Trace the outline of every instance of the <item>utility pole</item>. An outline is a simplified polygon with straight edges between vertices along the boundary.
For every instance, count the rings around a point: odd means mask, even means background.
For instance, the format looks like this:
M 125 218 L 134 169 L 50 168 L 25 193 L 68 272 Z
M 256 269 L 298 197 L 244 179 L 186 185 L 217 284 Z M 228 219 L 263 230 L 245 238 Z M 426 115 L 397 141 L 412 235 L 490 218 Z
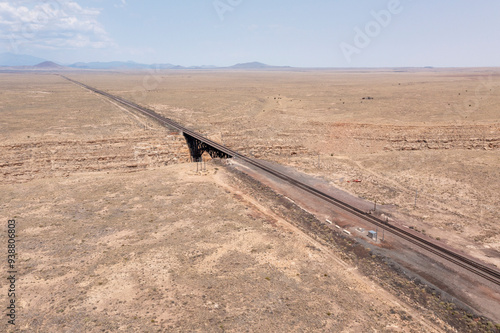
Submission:
M 417 204 L 418 189 L 416 189 L 415 195 L 414 208 L 416 208 Z

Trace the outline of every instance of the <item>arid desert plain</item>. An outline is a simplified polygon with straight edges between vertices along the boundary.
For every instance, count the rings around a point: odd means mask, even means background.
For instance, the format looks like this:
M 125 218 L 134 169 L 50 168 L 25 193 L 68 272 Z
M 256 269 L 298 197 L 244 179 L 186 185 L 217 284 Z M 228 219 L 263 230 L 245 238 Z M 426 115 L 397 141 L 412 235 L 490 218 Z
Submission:
M 17 323 L 15 331 L 2 319 L 0 330 L 27 332 L 483 332 L 500 332 L 500 294 L 495 293 L 480 308 L 463 306 L 417 279 L 412 279 L 377 256 L 354 238 L 332 235 L 329 242 L 318 236 L 318 230 L 304 227 L 305 222 L 324 218 L 279 194 L 223 160 L 208 160 L 202 172 L 190 159 L 189 149 L 182 135 L 100 95 L 90 92 L 49 71 L 0 72 L 0 215 L 5 225 L 10 218 L 17 222 Z M 66 77 L 137 103 L 248 156 L 286 166 L 354 196 L 373 202 L 392 219 L 404 221 L 408 227 L 494 266 L 500 267 L 500 72 L 499 68 L 454 69 L 408 69 L 346 70 L 287 69 L 260 71 L 256 70 L 64 71 Z M 1 279 L 0 305 L 7 304 L 7 279 Z M 0 244 L 7 244 L 7 231 L 2 228 Z

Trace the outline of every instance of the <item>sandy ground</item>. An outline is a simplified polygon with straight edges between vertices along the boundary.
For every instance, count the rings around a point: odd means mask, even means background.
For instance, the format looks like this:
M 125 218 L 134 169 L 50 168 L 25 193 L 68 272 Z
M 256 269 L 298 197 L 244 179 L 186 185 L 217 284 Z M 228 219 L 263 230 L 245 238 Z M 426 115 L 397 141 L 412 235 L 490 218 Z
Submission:
M 215 332 L 234 331 L 306 331 L 359 332 L 382 331 L 413 332 L 454 331 L 437 314 L 415 303 L 407 295 L 381 288 L 384 282 L 366 279 L 340 249 L 327 247 L 294 227 L 293 219 L 302 220 L 302 215 L 283 217 L 273 213 L 273 199 L 256 199 L 255 193 L 245 192 L 236 178 L 212 164 L 204 175 L 195 174 L 195 166 L 182 163 L 187 155 L 177 136 L 91 93 L 85 91 L 55 76 L 23 74 L 0 75 L 1 151 L 0 199 L 2 220 L 14 218 L 18 221 L 18 270 L 18 329 L 25 332 L 48 331 L 151 331 L 155 330 Z M 271 88 L 284 73 L 249 73 L 239 81 L 235 73 L 219 76 L 220 87 L 214 85 L 213 74 L 166 72 L 158 82 L 158 91 L 142 91 L 146 77 L 155 78 L 157 74 L 74 74 L 74 78 L 138 101 L 154 93 L 177 101 L 151 101 L 151 106 L 175 118 L 204 116 L 196 127 L 212 137 L 255 154 L 264 154 L 325 177 L 321 167 L 315 170 L 316 152 L 308 145 L 320 131 L 312 130 L 309 138 L 302 130 L 293 130 L 280 114 L 268 119 L 252 113 L 239 116 L 233 106 L 245 110 L 255 102 L 255 94 L 271 95 L 277 88 Z M 287 86 L 297 85 L 298 92 L 313 79 L 334 81 L 330 75 L 292 73 Z M 349 179 L 354 165 L 363 161 L 334 154 L 332 160 L 345 167 L 332 179 Z M 488 174 L 496 161 L 498 150 L 493 147 L 478 157 Z M 7 304 L 7 281 L 1 281 L 0 303 Z M 265 148 L 267 140 L 283 138 L 280 148 Z M 299 124 L 310 123 L 308 112 L 301 112 L 295 119 L 304 118 Z M 231 120 L 222 132 L 209 129 L 226 121 Z M 381 152 L 399 156 L 409 151 L 394 149 Z M 399 172 L 379 166 L 389 179 Z M 494 191 L 496 184 L 490 180 L 483 192 Z M 211 86 L 224 92 L 220 96 L 202 86 Z M 6 244 L 6 232 L 1 232 L 0 242 Z M 356 158 L 369 158 L 371 153 L 363 152 Z M 289 127 L 281 138 L 279 126 Z M 207 104 L 200 108 L 194 104 L 202 99 Z M 354 193 L 347 180 L 342 186 Z M 205 112 L 217 104 L 216 113 Z M 476 321 L 466 318 L 473 329 Z M 253 136 L 270 132 L 259 139 Z M 239 88 L 254 94 L 242 94 Z M 311 84 L 312 93 L 318 83 Z
M 199 131 L 214 139 L 249 155 L 289 165 L 307 173 L 326 179 L 336 186 L 356 195 L 394 208 L 390 213 L 417 228 L 456 247 L 465 248 L 473 255 L 500 267 L 500 217 L 499 213 L 500 173 L 500 70 L 492 68 L 464 69 L 315 71 L 311 70 L 255 72 L 219 71 L 152 71 L 145 73 L 73 74 L 74 78 L 135 101 Z
M 163 167 L 134 173 L 80 173 L 64 178 L 34 180 L 21 186 L 17 184 L 2 186 L 3 211 L 17 216 L 21 275 L 17 287 L 19 291 L 18 325 L 23 332 L 50 331 L 154 331 L 158 330 L 211 332 L 234 331 L 328 331 L 337 332 L 414 331 L 441 331 L 447 327 L 431 314 L 425 314 L 407 305 L 365 278 L 329 251 L 265 209 L 262 205 L 232 187 L 223 171 L 210 167 L 206 175 L 194 175 L 193 164 Z M 1 294 L 1 302 L 5 304 L 5 293 Z

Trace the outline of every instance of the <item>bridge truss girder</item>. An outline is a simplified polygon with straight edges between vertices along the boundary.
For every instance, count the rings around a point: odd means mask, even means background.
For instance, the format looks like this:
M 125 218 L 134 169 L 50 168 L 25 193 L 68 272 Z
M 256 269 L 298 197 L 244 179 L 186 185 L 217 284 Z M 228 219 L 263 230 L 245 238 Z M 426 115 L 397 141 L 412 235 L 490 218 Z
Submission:
M 208 144 L 190 136 L 189 134 L 183 133 L 190 151 L 191 158 L 196 161 L 200 159 L 204 152 L 206 152 L 213 158 L 230 158 L 231 156 L 223 152 L 218 149 L 213 147 Z

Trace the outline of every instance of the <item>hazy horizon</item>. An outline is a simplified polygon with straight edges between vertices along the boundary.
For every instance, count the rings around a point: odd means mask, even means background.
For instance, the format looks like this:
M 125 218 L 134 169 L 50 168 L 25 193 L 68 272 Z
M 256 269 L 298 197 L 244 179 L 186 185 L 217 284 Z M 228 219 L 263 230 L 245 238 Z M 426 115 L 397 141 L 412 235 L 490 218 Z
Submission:
M 281 64 L 268 64 L 257 61 L 252 61 L 244 63 L 239 63 L 226 66 L 217 66 L 209 64 L 198 64 L 182 66 L 165 62 L 166 63 L 140 63 L 132 60 L 122 61 L 118 60 L 104 61 L 98 61 L 100 60 L 86 62 L 84 61 L 72 63 L 61 63 L 48 59 L 40 59 L 40 62 L 35 63 L 32 65 L 16 65 L 10 66 L 2 65 L 0 60 L 0 67 L 32 67 L 47 62 L 52 62 L 56 65 L 78 69 L 80 67 L 70 67 L 77 64 L 111 64 L 115 63 L 122 64 L 131 64 L 151 67 L 137 67 L 136 70 L 145 70 L 154 69 L 158 70 L 179 69 L 230 69 L 236 67 L 236 69 L 246 69 L 243 67 L 237 67 L 239 65 L 243 65 L 258 64 L 267 66 L 270 69 L 280 69 L 284 70 L 288 69 L 307 70 L 376 70 L 392 69 L 394 70 L 403 69 L 414 69 L 418 70 L 431 69 L 440 69 L 444 70 L 449 69 L 465 69 L 500 68 L 500 66 L 451 66 L 447 67 L 441 66 L 392 66 L 370 67 L 307 67 L 305 66 L 301 67 L 289 66 Z M 157 68 L 154 66 L 160 66 L 162 65 L 171 65 L 176 67 Z M 248 69 L 260 69 L 260 67 L 250 67 L 249 65 Z M 119 67 L 107 67 L 102 69 L 121 68 Z M 97 69 L 99 68 L 91 67 L 88 69 Z M 30 55 L 19 55 L 22 56 L 32 56 Z M 125 69 L 135 69 L 133 68 L 124 68 Z M 261 68 L 265 70 L 266 66 Z
M 187 67 L 209 65 L 224 67 L 255 61 L 275 66 L 289 66 L 303 68 L 373 68 L 430 67 L 441 68 L 492 67 L 500 66 L 500 31 L 500 21 L 496 19 L 500 11 L 500 2 L 486 0 L 479 5 L 465 0 L 456 1 L 444 0 L 439 2 L 402 0 L 361 0 L 356 2 L 338 1 L 334 2 L 312 1 L 306 3 L 296 0 L 270 2 L 235 0 L 212 0 L 174 3 L 168 2 L 141 2 L 134 0 L 48 0 L 43 2 L 24 0 L 10 2 L 0 1 L 0 52 L 31 55 L 66 65 L 81 62 L 131 61 L 144 64 L 161 64 L 168 63 Z

